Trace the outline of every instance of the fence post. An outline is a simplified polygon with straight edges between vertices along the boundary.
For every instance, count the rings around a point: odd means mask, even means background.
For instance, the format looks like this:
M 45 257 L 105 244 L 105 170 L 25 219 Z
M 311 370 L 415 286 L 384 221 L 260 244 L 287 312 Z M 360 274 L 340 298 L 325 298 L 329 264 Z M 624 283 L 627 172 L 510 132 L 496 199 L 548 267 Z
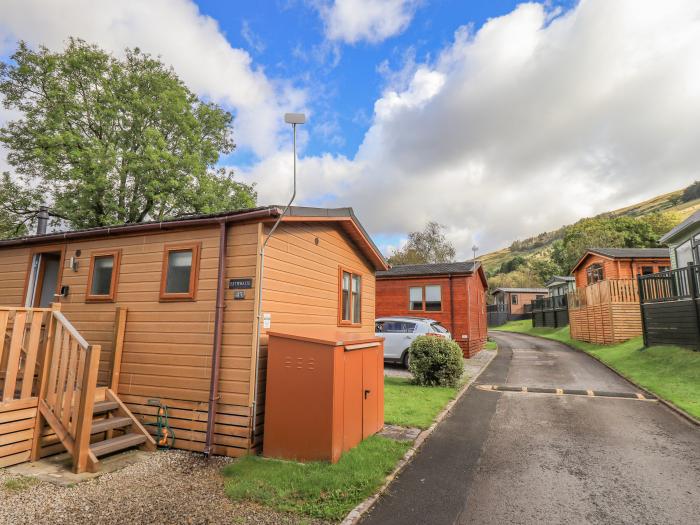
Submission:
M 125 332 L 128 308 L 117 306 L 115 314 L 114 333 L 112 355 L 112 366 L 110 386 L 111 390 L 116 394 L 118 391 L 119 380 Z
M 641 274 L 637 274 L 637 279 L 638 295 L 640 303 L 640 309 L 641 323 L 643 339 L 643 345 L 645 348 L 648 347 L 648 337 L 645 317 L 644 310 L 644 291 L 642 282 L 642 278 Z
M 85 367 L 83 374 L 78 410 L 75 438 L 75 447 L 73 457 L 73 469 L 74 473 L 81 473 L 85 471 L 88 466 L 91 430 L 93 415 L 94 402 L 101 347 L 100 345 L 91 345 L 83 351 L 86 351 Z
M 696 285 L 695 276 L 695 269 L 693 263 L 689 262 L 686 269 L 688 273 L 688 283 L 690 298 L 693 304 L 695 315 L 694 319 L 698 336 L 698 341 L 697 345 L 699 351 L 700 349 L 700 308 L 698 304 L 698 299 L 700 295 Z

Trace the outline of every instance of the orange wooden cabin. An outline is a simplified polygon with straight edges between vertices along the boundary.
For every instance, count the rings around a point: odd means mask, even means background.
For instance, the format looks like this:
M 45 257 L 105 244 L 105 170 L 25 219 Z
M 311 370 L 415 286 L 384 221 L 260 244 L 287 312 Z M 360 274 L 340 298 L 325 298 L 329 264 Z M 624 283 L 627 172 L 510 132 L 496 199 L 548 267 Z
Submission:
M 646 275 L 670 269 L 670 256 L 667 248 L 591 248 L 582 256 L 572 269 L 571 274 L 575 277 L 577 289 L 603 280 L 620 279 L 634 279 L 638 275 Z
M 159 403 L 167 405 L 176 448 L 233 456 L 258 452 L 262 444 L 265 403 L 267 330 L 313 333 L 330 329 L 343 333 L 374 337 L 375 271 L 387 269 L 384 259 L 351 210 L 292 207 L 266 247 L 263 270 L 260 253 L 266 235 L 283 210 L 272 206 L 175 220 L 39 235 L 0 241 L 0 334 L 5 342 L 0 351 L 0 466 L 28 460 L 32 447 L 38 447 L 36 454 L 45 455 L 80 442 L 74 449 L 87 456 L 85 431 L 103 428 L 91 420 L 98 409 L 72 410 L 77 400 L 95 393 L 95 403 L 119 403 L 134 416 L 129 425 L 142 424 L 153 434 Z M 55 347 L 49 331 L 56 329 L 67 335 L 56 344 L 56 365 L 45 361 L 46 349 Z M 51 433 L 54 408 L 68 428 Z M 51 392 L 41 392 L 44 370 L 53 386 Z M 76 418 L 79 411 L 85 419 L 76 433 Z M 46 413 L 39 428 L 34 422 L 38 413 Z M 95 379 L 87 380 L 93 370 L 87 363 L 94 362 Z M 93 432 L 88 444 L 104 434 Z M 262 275 L 262 298 L 258 294 L 258 282 Z M 259 352 L 256 327 L 261 327 Z
M 429 318 L 438 321 L 449 330 L 453 338 L 461 347 L 465 357 L 470 357 L 482 350 L 487 338 L 486 301 L 487 280 L 481 262 L 463 262 L 396 266 L 386 271 L 377 272 L 376 313 L 377 317 L 393 316 L 408 316 Z

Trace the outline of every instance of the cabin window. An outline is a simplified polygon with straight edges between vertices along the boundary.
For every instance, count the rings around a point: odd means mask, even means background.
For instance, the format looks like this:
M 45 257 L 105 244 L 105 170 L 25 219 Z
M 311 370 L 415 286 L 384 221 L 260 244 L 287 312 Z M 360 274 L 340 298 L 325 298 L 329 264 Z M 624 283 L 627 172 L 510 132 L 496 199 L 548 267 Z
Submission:
M 590 285 L 603 280 L 604 278 L 603 265 L 596 263 L 590 265 L 586 270 L 587 280 L 587 284 Z
M 119 268 L 120 254 L 120 250 L 94 252 L 91 256 L 86 297 L 86 301 L 114 301 Z
M 653 266 L 642 266 L 641 270 L 641 274 L 644 275 L 649 275 L 654 273 L 654 269 Z
M 413 287 L 409 287 L 409 310 L 414 311 L 442 311 L 441 298 L 441 285 L 425 285 L 427 286 Z
M 410 287 L 409 290 L 409 310 L 415 310 L 419 311 L 423 309 L 423 287 Z
M 185 244 L 166 246 L 164 250 L 161 283 L 160 300 L 195 300 L 198 272 L 200 248 L 200 243 Z
M 341 293 L 340 300 L 339 325 L 357 325 L 361 324 L 361 275 L 347 270 L 341 269 L 340 274 L 340 285 Z
M 666 272 L 670 270 L 670 266 L 659 266 L 658 268 L 658 272 Z
M 687 240 L 687 241 L 678 246 L 675 251 L 676 253 L 676 267 L 680 268 L 684 267 L 693 262 L 693 257 L 691 247 L 691 240 Z
M 518 303 L 518 295 L 513 294 L 512 296 L 511 294 L 511 302 L 513 305 L 517 305 Z

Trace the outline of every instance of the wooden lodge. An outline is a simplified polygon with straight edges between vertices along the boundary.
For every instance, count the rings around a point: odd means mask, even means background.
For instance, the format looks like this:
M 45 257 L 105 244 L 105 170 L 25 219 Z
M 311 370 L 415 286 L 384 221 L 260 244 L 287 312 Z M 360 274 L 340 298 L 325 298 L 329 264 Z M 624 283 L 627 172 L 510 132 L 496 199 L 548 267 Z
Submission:
M 449 330 L 453 338 L 461 347 L 465 357 L 470 357 L 482 350 L 487 338 L 486 301 L 487 281 L 481 262 L 464 262 L 409 265 L 398 266 L 377 273 L 376 308 L 377 317 L 394 316 L 405 316 L 424 317 L 436 320 Z
M 588 250 L 579 260 L 572 271 L 576 281 L 576 289 L 568 294 L 568 308 L 571 336 L 575 339 L 601 344 L 610 344 L 620 342 L 642 334 L 642 321 L 637 281 L 637 275 L 649 275 L 659 271 L 667 271 L 670 265 L 670 261 L 667 249 L 645 248 L 605 248 Z
M 531 318 L 531 313 L 530 306 L 532 301 L 544 298 L 548 293 L 547 288 L 508 288 L 503 287 L 495 289 L 492 293 L 493 299 L 493 304 L 487 306 L 488 326 L 499 326 L 509 321 Z
M 176 448 L 235 457 L 259 451 L 262 441 L 265 407 L 266 349 L 268 329 L 281 332 L 365 334 L 374 337 L 375 271 L 388 269 L 382 256 L 350 209 L 290 208 L 261 255 L 265 237 L 283 210 L 273 206 L 176 220 L 46 234 L 0 241 L 0 329 L 4 342 L 0 347 L 0 467 L 69 449 L 76 470 L 96 469 L 99 456 L 127 446 L 155 447 L 152 439 L 159 405 L 166 405 Z

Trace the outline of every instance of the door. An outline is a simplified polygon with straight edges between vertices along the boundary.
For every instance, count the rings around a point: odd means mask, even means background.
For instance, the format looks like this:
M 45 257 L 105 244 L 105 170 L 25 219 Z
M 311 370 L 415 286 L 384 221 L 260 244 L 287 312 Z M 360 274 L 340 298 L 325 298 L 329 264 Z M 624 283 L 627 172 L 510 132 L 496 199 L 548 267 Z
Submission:
M 60 270 L 61 266 L 61 252 L 36 253 L 32 258 L 30 270 L 30 276 L 25 304 L 28 307 L 48 307 L 53 302 L 57 300 L 56 295 L 58 291 Z
M 362 438 L 364 439 L 372 435 L 377 431 L 378 405 L 378 356 L 377 358 L 378 347 L 375 347 L 362 350 L 362 384 L 363 388 L 362 427 Z

